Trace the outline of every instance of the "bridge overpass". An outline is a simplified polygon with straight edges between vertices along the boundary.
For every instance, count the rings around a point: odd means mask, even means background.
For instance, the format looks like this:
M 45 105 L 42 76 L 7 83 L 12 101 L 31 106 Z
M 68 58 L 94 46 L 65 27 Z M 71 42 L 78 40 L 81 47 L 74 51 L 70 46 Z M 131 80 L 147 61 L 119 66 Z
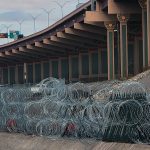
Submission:
M 94 4 L 89 1 L 77 9 L 54 24 L 43 30 L 34 34 L 4 45 L 0 45 L 0 80 L 2 84 L 26 83 L 24 82 L 33 83 L 37 83 L 43 79 L 50 76 L 58 78 L 64 78 L 68 81 L 85 81 L 110 80 L 117 78 L 127 78 L 141 72 L 149 67 L 150 63 L 150 0 L 96 0 Z

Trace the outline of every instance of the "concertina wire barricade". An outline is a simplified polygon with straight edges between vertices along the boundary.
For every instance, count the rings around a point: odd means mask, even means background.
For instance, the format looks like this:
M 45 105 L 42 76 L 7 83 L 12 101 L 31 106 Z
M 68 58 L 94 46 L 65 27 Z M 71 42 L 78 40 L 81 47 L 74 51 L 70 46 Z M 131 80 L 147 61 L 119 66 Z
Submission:
M 107 141 L 114 141 L 150 144 L 150 98 L 149 94 L 141 83 L 133 81 L 128 82 L 114 81 L 99 82 L 87 84 L 79 83 L 75 83 L 65 84 L 65 81 L 61 79 L 56 79 L 51 77 L 42 81 L 38 84 L 34 86 L 14 86 L 10 87 L 8 86 L 0 87 L 0 131 L 20 132 L 53 138 L 65 137 L 78 138 L 82 139 L 85 138 L 92 138 Z

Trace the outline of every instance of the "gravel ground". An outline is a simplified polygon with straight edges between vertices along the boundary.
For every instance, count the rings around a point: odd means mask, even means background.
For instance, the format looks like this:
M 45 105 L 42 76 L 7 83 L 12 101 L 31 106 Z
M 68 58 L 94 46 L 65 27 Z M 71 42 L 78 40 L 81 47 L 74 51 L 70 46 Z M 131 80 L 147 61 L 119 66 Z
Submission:
M 91 140 L 90 141 L 86 139 L 84 140 L 57 139 L 51 139 L 40 137 L 32 136 L 28 136 L 21 134 L 12 134 L 0 132 L 0 150 L 150 150 L 150 146 L 146 145 L 125 144 L 123 143 L 108 143 Z

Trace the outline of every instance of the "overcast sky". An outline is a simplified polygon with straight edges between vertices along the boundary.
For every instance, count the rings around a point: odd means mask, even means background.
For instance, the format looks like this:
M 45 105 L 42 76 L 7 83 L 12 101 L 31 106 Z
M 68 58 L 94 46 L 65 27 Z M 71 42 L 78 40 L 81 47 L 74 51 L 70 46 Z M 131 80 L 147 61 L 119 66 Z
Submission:
M 12 26 L 8 29 L 11 30 L 20 30 L 19 24 L 18 22 L 22 21 L 24 18 L 24 21 L 21 26 L 21 32 L 26 36 L 34 33 L 34 23 L 32 18 L 31 15 L 35 17 L 35 16 L 39 16 L 36 20 L 36 32 L 41 30 L 47 27 L 48 26 L 48 22 L 47 15 L 42 9 L 43 8 L 49 11 L 50 10 L 54 8 L 50 16 L 50 24 L 52 24 L 61 18 L 61 11 L 59 6 L 53 1 L 57 1 L 59 4 L 64 5 L 62 4 L 66 3 L 63 9 L 64 16 L 66 15 L 75 9 L 77 4 L 78 4 L 78 0 L 69 0 L 0 0 L 0 31 L 1 33 L 5 33 L 7 31 L 6 26 Z M 0 39 L 0 43 L 1 45 L 8 42 L 8 40 L 6 39 Z M 80 3 L 84 3 L 88 1 L 89 0 L 79 0 Z M 9 41 L 11 41 L 10 38 Z

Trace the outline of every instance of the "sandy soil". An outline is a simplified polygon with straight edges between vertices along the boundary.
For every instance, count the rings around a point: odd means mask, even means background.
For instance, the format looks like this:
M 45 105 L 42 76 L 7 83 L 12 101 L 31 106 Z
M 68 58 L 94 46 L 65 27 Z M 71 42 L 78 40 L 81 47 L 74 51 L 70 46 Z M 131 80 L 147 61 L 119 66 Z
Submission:
M 90 140 L 82 140 L 64 139 L 50 139 L 42 137 L 31 136 L 27 136 L 22 134 L 6 133 L 1 132 L 0 135 L 0 150 L 150 150 L 150 146 L 146 145 L 136 145 L 132 144 L 116 143 L 106 143 L 98 141 Z

